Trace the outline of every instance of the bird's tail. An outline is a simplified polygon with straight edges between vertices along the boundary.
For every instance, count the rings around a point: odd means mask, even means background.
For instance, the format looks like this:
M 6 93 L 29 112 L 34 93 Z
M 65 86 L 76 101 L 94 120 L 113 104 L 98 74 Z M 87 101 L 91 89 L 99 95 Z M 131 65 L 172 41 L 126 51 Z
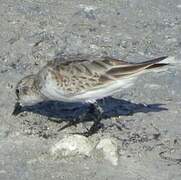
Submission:
M 149 62 L 152 64 L 145 69 L 151 70 L 153 69 L 157 71 L 159 68 L 160 70 L 161 71 L 166 69 L 161 67 L 165 67 L 163 66 L 168 67 L 175 65 L 176 63 L 179 64 L 176 60 L 175 57 L 169 56 L 171 57 L 164 56 L 166 57 L 162 57 L 154 59 L 150 61 L 146 61 L 149 63 Z M 152 61 L 154 63 L 151 63 Z
M 168 61 L 168 56 L 163 56 L 165 57 L 161 57 L 151 60 L 147 61 L 141 64 L 146 64 L 144 65 L 148 64 L 149 65 L 146 69 L 160 68 L 161 67 L 169 65 L 171 62 Z
M 169 62 L 165 62 L 165 61 L 167 58 L 167 56 L 163 56 L 165 57 L 161 57 L 147 61 L 139 63 L 126 63 L 125 61 L 123 65 L 120 64 L 119 66 L 113 67 L 109 70 L 106 73 L 107 76 L 111 76 L 115 78 L 126 77 L 130 76 L 131 75 L 144 72 L 144 70 L 151 69 L 159 67 L 165 66 L 169 64 Z

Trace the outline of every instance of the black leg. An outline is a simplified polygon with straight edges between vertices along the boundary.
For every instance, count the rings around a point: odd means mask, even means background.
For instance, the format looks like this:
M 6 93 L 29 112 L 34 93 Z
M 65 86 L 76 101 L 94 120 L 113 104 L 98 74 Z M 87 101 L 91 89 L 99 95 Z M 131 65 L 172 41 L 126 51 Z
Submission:
M 85 113 L 82 114 L 84 115 L 79 116 L 79 120 L 76 119 L 72 120 L 64 126 L 59 129 L 59 131 L 60 131 L 68 127 L 72 126 L 76 126 L 78 123 L 86 121 L 85 120 L 87 115 L 90 115 L 92 118 L 94 122 L 93 124 L 87 132 L 83 133 L 70 133 L 73 134 L 80 134 L 85 136 L 88 137 L 96 133 L 102 126 L 101 122 L 100 122 L 102 117 L 103 109 L 99 106 L 97 102 L 93 103 L 91 103 L 89 109 L 89 111 Z
M 65 125 L 58 130 L 59 131 L 60 131 L 72 126 L 76 126 L 79 122 L 76 120 L 72 120 L 70 121 Z
M 99 106 L 97 102 L 90 104 L 90 108 L 89 113 L 91 113 L 92 114 L 94 119 L 93 119 L 94 121 L 93 126 L 92 124 L 91 128 L 86 132 L 82 134 L 85 135 L 87 137 L 88 137 L 94 134 L 102 127 L 101 120 L 103 111 L 101 107 Z
M 75 109 L 71 109 L 75 111 L 72 115 L 73 119 L 69 120 L 67 124 L 60 128 L 58 131 L 60 131 L 72 126 L 77 126 L 77 124 L 78 124 L 83 121 L 84 121 L 85 117 L 86 117 L 86 113 L 83 113 L 83 115 L 77 115 L 77 108 L 73 108 Z M 78 114 L 80 113 L 79 111 Z

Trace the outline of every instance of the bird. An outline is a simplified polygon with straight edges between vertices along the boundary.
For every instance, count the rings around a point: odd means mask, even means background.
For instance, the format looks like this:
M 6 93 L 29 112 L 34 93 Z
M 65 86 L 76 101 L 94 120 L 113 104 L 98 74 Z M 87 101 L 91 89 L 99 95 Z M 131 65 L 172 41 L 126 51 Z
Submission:
M 102 110 L 97 102 L 98 99 L 102 99 L 108 96 L 114 95 L 115 93 L 120 91 L 133 85 L 138 76 L 152 70 L 157 69 L 169 64 L 169 63 L 163 61 L 169 56 L 165 56 L 137 63 L 128 62 L 118 59 L 112 57 L 108 57 L 92 58 L 91 61 L 88 57 L 80 55 L 75 56 L 60 57 L 48 62 L 44 67 L 40 69 L 38 73 L 29 75 L 20 80 L 17 84 L 15 89 L 15 93 L 17 97 L 17 101 L 14 108 L 13 115 L 18 115 L 21 111 L 22 107 L 27 106 L 32 106 L 40 102 L 49 101 L 51 100 L 67 102 L 75 102 L 88 103 L 94 111 L 97 117 L 97 119 L 93 125 L 89 130 L 93 132 L 96 128 L 96 125 L 100 122 L 101 118 Z

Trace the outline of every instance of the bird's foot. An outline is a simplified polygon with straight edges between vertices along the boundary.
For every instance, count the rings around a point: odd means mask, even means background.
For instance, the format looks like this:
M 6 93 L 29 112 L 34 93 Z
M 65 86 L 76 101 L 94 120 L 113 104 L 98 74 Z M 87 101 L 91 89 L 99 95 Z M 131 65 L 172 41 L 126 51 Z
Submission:
M 88 129 L 87 130 L 86 132 L 80 133 L 73 133 L 75 134 L 79 134 L 84 136 L 87 137 L 91 136 L 99 131 L 99 128 L 100 130 L 103 126 L 103 124 L 101 122 L 101 116 L 103 111 L 101 107 L 96 103 L 92 104 L 91 105 L 89 111 L 87 114 L 89 114 L 93 115 L 94 122 L 92 126 Z
M 91 136 L 99 131 L 99 128 L 100 130 L 103 126 L 103 125 L 100 121 L 96 121 L 96 123 L 95 121 L 93 125 L 92 125 L 90 129 L 83 133 L 81 134 L 84 135 L 86 137 L 87 137 Z
M 76 120 L 72 120 L 70 121 L 65 125 L 58 130 L 59 131 L 61 131 L 69 127 L 74 126 L 78 126 L 76 125 L 80 122 Z
M 91 136 L 99 131 L 99 129 L 103 127 L 103 124 L 100 122 L 102 117 L 101 116 L 103 111 L 101 107 L 96 103 L 92 104 L 91 103 L 89 111 L 80 115 L 78 119 L 75 119 L 70 121 L 65 125 L 58 130 L 60 131 L 68 127 L 72 126 L 76 126 L 78 123 L 83 122 L 88 118 L 86 118 L 89 114 L 92 120 L 93 117 L 94 122 L 92 126 L 85 132 L 81 133 L 70 133 L 72 134 L 76 134 L 83 135 L 87 137 Z

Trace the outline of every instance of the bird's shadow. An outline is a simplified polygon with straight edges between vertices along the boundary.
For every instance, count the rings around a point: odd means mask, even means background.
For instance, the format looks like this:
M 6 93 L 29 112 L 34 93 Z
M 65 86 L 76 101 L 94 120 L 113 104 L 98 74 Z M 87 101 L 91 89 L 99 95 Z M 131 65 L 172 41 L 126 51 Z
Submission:
M 57 122 L 68 121 L 74 120 L 79 118 L 81 114 L 86 113 L 84 112 L 89 112 L 89 104 L 73 103 L 67 103 L 56 101 L 50 101 L 46 102 L 40 103 L 30 107 L 24 107 L 23 111 L 26 111 L 31 112 L 45 116 L 52 120 L 52 119 Z M 150 112 L 157 112 L 169 110 L 166 108 L 161 106 L 165 105 L 163 104 L 149 104 L 133 103 L 129 101 L 117 99 L 110 97 L 108 97 L 101 100 L 98 100 L 98 104 L 103 108 L 103 112 L 102 117 L 104 119 L 112 117 L 125 116 L 132 115 L 139 112 L 147 113 Z M 91 118 L 87 117 L 89 118 L 87 118 L 82 121 L 91 121 Z

